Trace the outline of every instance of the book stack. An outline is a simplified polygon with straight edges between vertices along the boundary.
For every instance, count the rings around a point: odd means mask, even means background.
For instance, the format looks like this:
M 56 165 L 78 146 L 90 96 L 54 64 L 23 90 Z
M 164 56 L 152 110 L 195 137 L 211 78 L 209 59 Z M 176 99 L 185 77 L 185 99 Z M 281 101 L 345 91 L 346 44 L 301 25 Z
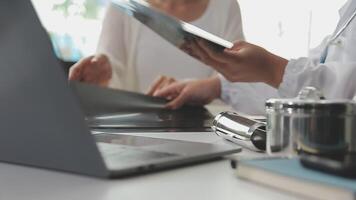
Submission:
M 237 162 L 236 171 L 237 177 L 282 190 L 308 198 L 328 200 L 352 200 L 356 199 L 356 180 L 350 179 L 328 174 L 321 172 L 308 169 L 302 166 L 299 159 L 260 159 L 258 160 L 243 160 Z

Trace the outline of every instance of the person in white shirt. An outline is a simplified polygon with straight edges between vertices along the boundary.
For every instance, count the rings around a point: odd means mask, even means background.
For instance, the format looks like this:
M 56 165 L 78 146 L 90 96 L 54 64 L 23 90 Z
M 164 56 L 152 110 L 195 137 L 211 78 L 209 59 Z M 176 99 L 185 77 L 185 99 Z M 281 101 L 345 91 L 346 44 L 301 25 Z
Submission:
M 243 111 L 249 114 L 263 114 L 265 111 L 264 104 L 266 99 L 273 97 L 291 98 L 296 96 L 301 89 L 307 86 L 312 86 L 322 91 L 327 99 L 355 99 L 356 89 L 356 0 L 349 0 L 340 11 L 340 21 L 334 33 L 326 39 L 319 47 L 312 51 L 309 57 L 304 57 L 296 59 L 288 60 L 273 54 L 258 46 L 245 42 L 240 41 L 235 43 L 231 49 L 226 49 L 223 53 L 219 53 L 212 50 L 202 41 L 197 41 L 190 44 L 190 48 L 194 53 L 198 59 L 220 72 L 223 76 L 210 78 L 203 80 L 180 82 L 173 83 L 161 89 L 154 91 L 154 95 L 168 98 L 172 100 L 166 107 L 175 109 L 186 103 L 195 104 L 203 104 L 208 103 L 212 100 L 220 97 L 239 111 Z
M 210 77 L 216 73 L 213 69 L 209 68 L 204 64 L 189 56 L 166 41 L 158 35 L 142 24 L 119 10 L 112 3 L 108 8 L 104 19 L 102 31 L 99 42 L 96 56 L 84 59 L 72 67 L 70 74 L 70 80 L 75 80 L 107 86 L 114 88 L 138 92 L 146 92 L 153 81 L 161 74 L 171 77 L 162 79 L 156 83 L 161 87 L 176 80 L 205 78 Z M 230 41 L 240 40 L 244 39 L 239 5 L 236 0 L 147 0 L 150 5 L 168 14 L 197 26 L 211 33 Z M 154 86 L 154 90 L 159 89 Z

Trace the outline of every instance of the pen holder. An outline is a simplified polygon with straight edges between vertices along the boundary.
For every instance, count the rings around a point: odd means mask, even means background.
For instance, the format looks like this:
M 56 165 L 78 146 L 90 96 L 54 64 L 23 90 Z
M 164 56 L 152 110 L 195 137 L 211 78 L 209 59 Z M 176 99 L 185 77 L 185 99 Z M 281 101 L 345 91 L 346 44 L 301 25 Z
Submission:
M 266 147 L 266 133 L 265 129 L 266 125 L 265 123 L 250 119 L 233 112 L 223 112 L 218 115 L 214 119 L 212 128 L 215 133 L 219 136 L 225 139 L 247 148 L 256 151 L 265 151 Z

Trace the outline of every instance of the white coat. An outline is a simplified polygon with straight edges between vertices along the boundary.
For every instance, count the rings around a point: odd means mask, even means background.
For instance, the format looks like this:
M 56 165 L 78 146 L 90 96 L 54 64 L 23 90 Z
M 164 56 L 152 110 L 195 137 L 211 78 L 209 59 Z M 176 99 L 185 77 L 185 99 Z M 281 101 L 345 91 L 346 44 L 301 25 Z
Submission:
M 249 114 L 263 114 L 265 110 L 264 105 L 266 99 L 275 97 L 290 98 L 296 97 L 300 90 L 306 86 L 312 86 L 317 88 L 323 92 L 327 99 L 355 99 L 356 93 L 356 18 L 354 18 L 341 35 L 334 40 L 329 46 L 325 62 L 321 64 L 320 60 L 328 43 L 328 39 L 334 35 L 332 35 L 326 38 L 319 47 L 311 51 L 309 57 L 306 57 L 290 60 L 285 70 L 283 80 L 278 89 L 275 89 L 261 83 L 249 84 L 251 83 L 230 83 L 221 77 L 222 89 L 222 99 L 237 110 Z M 334 34 L 347 22 L 356 10 L 356 0 L 349 0 L 340 10 L 340 20 Z

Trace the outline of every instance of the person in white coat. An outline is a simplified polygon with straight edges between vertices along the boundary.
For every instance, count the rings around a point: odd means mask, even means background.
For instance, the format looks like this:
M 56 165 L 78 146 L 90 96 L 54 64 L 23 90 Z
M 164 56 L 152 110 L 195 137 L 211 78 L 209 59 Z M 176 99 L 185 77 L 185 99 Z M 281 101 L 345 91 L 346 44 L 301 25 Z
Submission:
M 159 81 L 160 87 L 175 80 L 207 78 L 215 74 L 215 70 L 208 68 L 205 64 L 200 62 L 173 46 L 158 35 L 133 18 L 120 11 L 112 3 L 108 7 L 103 23 L 103 26 L 97 50 L 97 55 L 82 60 L 71 69 L 70 79 L 107 86 L 114 88 L 138 92 L 146 92 L 153 81 L 161 74 L 172 78 Z M 147 0 L 150 5 L 160 10 L 181 20 L 188 22 L 216 35 L 231 41 L 240 40 L 244 39 L 239 5 L 236 0 Z
M 211 78 L 202 80 L 183 82 L 177 82 L 163 88 L 155 91 L 153 95 L 167 98 L 173 100 L 166 106 L 170 108 L 178 108 L 185 103 L 196 104 L 203 104 L 208 103 L 212 100 L 220 97 L 235 108 L 236 110 L 251 114 L 263 114 L 265 110 L 264 105 L 265 100 L 272 97 L 290 98 L 295 97 L 302 88 L 306 86 L 312 86 L 317 88 L 323 92 L 327 99 L 355 99 L 356 90 L 356 0 L 349 0 L 340 10 L 340 20 L 334 33 L 323 41 L 321 45 L 311 52 L 310 56 L 296 59 L 288 60 L 273 54 L 258 46 L 245 42 L 237 41 L 231 49 L 227 49 L 222 53 L 215 52 L 209 48 L 209 46 L 202 41 L 193 42 L 190 47 L 198 59 L 220 72 L 223 76 L 216 78 Z

